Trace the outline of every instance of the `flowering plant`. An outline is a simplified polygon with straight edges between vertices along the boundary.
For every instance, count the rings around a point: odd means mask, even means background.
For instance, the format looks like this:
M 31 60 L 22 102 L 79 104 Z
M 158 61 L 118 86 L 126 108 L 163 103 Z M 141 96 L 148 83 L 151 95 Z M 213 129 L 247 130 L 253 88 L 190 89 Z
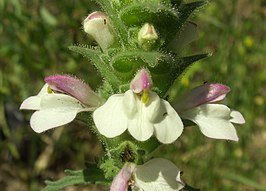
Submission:
M 92 40 L 96 42 L 96 46 L 70 46 L 71 50 L 88 58 L 95 66 L 104 80 L 102 86 L 96 91 L 92 90 L 89 85 L 77 78 L 70 75 L 56 75 L 46 77 L 44 86 L 37 95 L 27 98 L 21 105 L 21 109 L 35 110 L 30 120 L 30 125 L 35 132 L 40 133 L 69 123 L 75 119 L 78 113 L 83 112 L 89 127 L 102 143 L 105 153 L 97 163 L 81 171 L 67 171 L 68 175 L 62 180 L 50 182 L 44 190 L 57 190 L 72 184 L 98 183 L 111 184 L 110 191 L 143 190 L 195 190 L 184 182 L 181 178 L 181 172 L 171 161 L 161 158 L 152 158 L 151 153 L 162 144 L 170 144 L 176 141 L 181 135 L 186 125 L 185 120 L 189 120 L 200 128 L 201 132 L 209 138 L 239 141 L 234 125 L 246 122 L 240 112 L 233 110 L 220 103 L 231 89 L 227 86 L 216 83 L 206 83 L 180 94 L 176 100 L 170 103 L 167 98 L 169 90 L 178 77 L 193 63 L 210 55 L 203 54 L 188 56 L 182 56 L 182 49 L 191 42 L 197 39 L 197 25 L 187 20 L 192 12 L 204 5 L 206 1 L 197 1 L 185 4 L 180 1 L 142 0 L 122 1 L 114 0 L 110 1 L 100 0 L 98 2 L 104 12 L 98 11 L 89 14 L 83 23 L 84 30 Z

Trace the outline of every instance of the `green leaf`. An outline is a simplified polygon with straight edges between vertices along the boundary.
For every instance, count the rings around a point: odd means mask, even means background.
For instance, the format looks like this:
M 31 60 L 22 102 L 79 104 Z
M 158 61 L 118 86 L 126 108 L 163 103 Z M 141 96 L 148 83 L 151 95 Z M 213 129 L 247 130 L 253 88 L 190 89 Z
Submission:
M 212 54 L 210 53 L 206 53 L 208 54 L 200 54 L 184 57 L 183 56 L 178 64 L 180 70 L 180 74 L 188 67 L 193 63 L 200 60 L 211 56 Z
M 176 32 L 176 27 L 178 23 L 178 15 L 176 10 L 172 9 L 172 7 L 162 4 L 148 2 L 142 3 L 140 3 L 139 2 L 128 6 L 121 10 L 120 15 L 122 21 L 128 26 L 139 26 L 139 27 L 145 23 L 149 23 L 153 24 L 156 30 L 160 35 L 160 38 L 169 41 Z
M 133 51 L 129 51 L 127 52 L 123 52 L 114 56 L 111 62 L 113 67 L 119 71 L 123 71 L 128 72 L 133 68 L 132 64 L 127 63 L 131 61 L 133 62 L 133 65 L 146 65 L 153 68 L 154 67 L 158 65 L 159 61 L 164 59 L 165 55 L 161 53 L 155 51 L 153 52 Z M 139 63 L 141 62 L 142 64 Z
M 119 80 L 114 73 L 112 68 L 110 67 L 109 63 L 105 63 L 100 56 L 102 54 L 99 51 L 83 47 L 77 46 L 70 46 L 69 49 L 76 53 L 80 54 L 88 59 L 93 62 L 93 63 L 97 69 L 101 74 L 104 79 L 107 80 L 114 89 L 115 90 L 117 89 L 119 84 L 121 84 Z
M 155 68 L 150 70 L 152 74 L 152 78 L 155 86 L 159 88 L 162 91 L 160 92 L 156 92 L 161 96 L 165 96 L 167 92 L 177 78 L 183 73 L 185 69 L 191 65 L 193 63 L 201 59 L 207 58 L 211 54 L 198 54 L 200 55 L 195 55 L 186 57 L 178 58 L 175 59 L 176 61 L 173 60 L 173 63 L 168 63 L 160 64 L 156 67 Z M 163 65 L 168 65 L 166 64 L 170 64 L 167 73 L 160 73 L 160 67 L 167 67 Z
M 185 4 L 181 4 L 179 8 L 178 9 L 178 14 L 179 12 L 178 17 L 179 17 L 178 24 L 178 28 L 180 29 L 192 13 L 197 9 L 201 7 L 207 3 L 207 1 L 197 1 L 193 2 Z
M 183 48 L 184 48 L 189 44 L 194 41 L 198 39 L 198 36 L 197 25 L 191 22 L 185 22 L 187 23 L 183 25 L 182 30 L 179 31 L 170 42 L 167 46 L 166 48 L 170 51 L 176 53 L 176 54 L 180 54 Z
M 126 83 L 132 79 L 137 71 L 138 70 L 145 67 L 146 68 L 152 69 L 157 71 L 161 74 L 162 74 L 169 71 L 169 65 L 171 58 L 169 55 L 154 51 L 154 52 L 133 51 L 129 51 L 127 52 L 123 52 L 114 56 L 111 62 L 113 68 L 117 71 L 116 73 L 124 83 Z
M 80 184 L 91 184 L 108 183 L 108 182 L 104 177 L 103 172 L 99 169 L 98 169 L 96 165 L 92 165 L 87 168 L 87 169 L 75 171 L 71 170 L 65 170 L 65 173 L 68 175 L 56 181 L 46 181 L 44 182 L 48 185 L 41 191 L 55 191 L 60 190 L 68 186 Z

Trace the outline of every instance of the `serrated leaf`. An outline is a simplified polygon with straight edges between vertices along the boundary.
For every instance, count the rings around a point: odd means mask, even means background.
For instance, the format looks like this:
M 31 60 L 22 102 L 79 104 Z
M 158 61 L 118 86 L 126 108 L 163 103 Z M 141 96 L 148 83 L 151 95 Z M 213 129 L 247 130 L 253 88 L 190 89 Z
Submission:
M 83 47 L 75 46 L 70 46 L 69 48 L 70 50 L 79 54 L 80 54 L 88 59 L 93 62 L 94 65 L 101 74 L 103 78 L 109 82 L 115 90 L 116 88 L 117 90 L 117 85 L 121 84 L 120 83 L 119 79 L 114 75 L 113 70 L 110 66 L 109 63 L 106 63 L 100 58 L 101 52 L 87 48 Z
M 80 184 L 91 184 L 104 183 L 108 183 L 108 182 L 104 177 L 103 172 L 99 169 L 98 169 L 96 165 L 91 165 L 89 168 L 82 170 L 75 171 L 71 170 L 67 170 L 64 172 L 68 175 L 56 181 L 46 181 L 44 182 L 48 185 L 41 191 L 57 191 L 62 189 L 68 186 Z

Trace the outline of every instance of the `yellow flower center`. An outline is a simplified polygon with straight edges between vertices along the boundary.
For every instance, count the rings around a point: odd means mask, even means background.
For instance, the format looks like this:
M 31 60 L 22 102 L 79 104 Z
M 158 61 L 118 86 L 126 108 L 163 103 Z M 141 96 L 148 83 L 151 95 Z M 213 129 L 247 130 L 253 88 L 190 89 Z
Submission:
M 149 91 L 148 90 L 144 90 L 142 95 L 141 98 L 142 103 L 144 103 L 146 105 L 149 101 Z
M 47 91 L 47 93 L 51 94 L 54 93 L 50 86 L 48 86 Z

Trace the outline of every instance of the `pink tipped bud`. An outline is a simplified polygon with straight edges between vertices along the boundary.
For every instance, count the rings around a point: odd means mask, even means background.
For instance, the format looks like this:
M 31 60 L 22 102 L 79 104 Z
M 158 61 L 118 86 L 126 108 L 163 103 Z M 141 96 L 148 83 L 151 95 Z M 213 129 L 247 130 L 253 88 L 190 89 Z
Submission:
M 176 106 L 177 111 L 182 112 L 189 109 L 205 104 L 220 101 L 224 99 L 226 95 L 230 90 L 231 89 L 227 86 L 221 84 L 215 83 L 217 84 L 210 84 L 208 83 L 197 87 L 186 93 L 177 100 L 179 102 Z
M 135 93 L 140 93 L 144 91 L 145 90 L 149 90 L 152 86 L 152 82 L 151 77 L 149 71 L 145 69 L 140 69 L 142 70 L 139 70 L 132 81 L 131 80 L 130 89 Z
M 128 183 L 135 169 L 136 165 L 132 163 L 126 163 L 114 179 L 111 186 L 110 191 L 127 191 L 128 189 Z
M 114 36 L 112 33 L 112 27 L 110 26 L 110 22 L 108 18 L 104 13 L 97 11 L 88 15 L 86 19 L 84 20 L 83 25 L 84 27 L 84 31 L 92 37 L 98 44 L 102 49 L 102 50 L 106 50 L 113 44 L 114 40 Z
M 64 93 L 74 97 L 82 103 L 87 106 L 94 107 L 98 106 L 100 102 L 100 99 L 98 95 L 93 91 L 92 91 L 90 87 L 82 81 L 80 79 L 66 75 L 58 75 L 54 76 L 49 76 L 45 78 L 45 81 L 53 91 Z

